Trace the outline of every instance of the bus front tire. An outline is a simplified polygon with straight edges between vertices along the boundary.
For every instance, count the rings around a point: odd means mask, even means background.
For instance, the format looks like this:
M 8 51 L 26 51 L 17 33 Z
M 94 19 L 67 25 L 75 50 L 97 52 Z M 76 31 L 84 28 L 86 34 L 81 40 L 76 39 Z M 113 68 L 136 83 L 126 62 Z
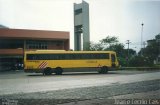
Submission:
M 43 74 L 44 75 L 51 75 L 52 74 L 51 70 L 52 69 L 48 67 L 44 69 Z
M 107 74 L 108 72 L 108 67 L 107 66 L 103 66 L 103 68 L 102 66 L 98 72 L 101 74 Z
M 60 67 L 56 67 L 58 68 L 55 68 L 55 74 L 57 75 L 61 75 L 63 71 L 64 70 Z

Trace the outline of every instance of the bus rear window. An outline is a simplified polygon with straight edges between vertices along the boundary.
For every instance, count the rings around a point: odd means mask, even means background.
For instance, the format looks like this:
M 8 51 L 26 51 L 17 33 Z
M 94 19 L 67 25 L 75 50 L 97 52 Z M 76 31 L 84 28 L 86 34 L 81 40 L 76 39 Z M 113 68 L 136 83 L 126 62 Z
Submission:
M 116 59 L 115 54 L 111 54 L 111 58 L 112 62 L 115 62 Z

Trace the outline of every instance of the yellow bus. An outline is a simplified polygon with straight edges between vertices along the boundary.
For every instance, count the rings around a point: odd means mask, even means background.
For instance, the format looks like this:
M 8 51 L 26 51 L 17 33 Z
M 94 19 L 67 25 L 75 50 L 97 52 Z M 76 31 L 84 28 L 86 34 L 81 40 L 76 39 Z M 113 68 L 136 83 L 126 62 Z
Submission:
M 96 70 L 100 73 L 107 73 L 111 68 L 115 68 L 119 66 L 117 59 L 116 53 L 113 51 L 46 51 L 39 50 L 35 51 L 26 51 L 24 54 L 24 71 L 27 72 L 43 73 L 45 75 L 49 75 L 53 73 L 57 74 L 58 75 L 62 74 L 62 72 L 72 71 L 73 72 L 80 71 L 78 70 L 83 71 L 83 70 L 87 71 L 86 68 L 88 68 L 88 70 Z M 91 68 L 100 68 L 98 69 L 89 69 Z M 80 68 L 79 70 L 76 68 Z

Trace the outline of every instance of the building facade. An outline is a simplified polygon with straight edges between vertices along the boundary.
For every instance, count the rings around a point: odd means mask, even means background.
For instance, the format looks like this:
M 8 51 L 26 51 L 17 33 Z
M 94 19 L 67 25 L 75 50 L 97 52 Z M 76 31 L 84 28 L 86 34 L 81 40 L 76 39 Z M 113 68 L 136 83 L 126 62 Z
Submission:
M 35 30 L 17 29 L 12 29 L 0 28 L 0 69 L 11 69 L 16 66 L 15 65 L 19 64 L 23 64 L 23 57 L 24 51 L 31 50 L 69 50 L 69 32 L 57 31 L 53 31 Z

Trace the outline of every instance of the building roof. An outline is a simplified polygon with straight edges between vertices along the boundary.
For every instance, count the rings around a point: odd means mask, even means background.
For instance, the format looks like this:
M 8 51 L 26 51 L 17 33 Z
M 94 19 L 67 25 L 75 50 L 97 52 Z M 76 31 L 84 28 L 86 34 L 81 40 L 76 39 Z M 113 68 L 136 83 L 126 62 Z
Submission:
M 3 29 L 5 28 L 1 29 L 0 27 L 0 38 L 3 39 L 1 38 L 14 39 L 37 39 L 41 40 L 41 39 L 45 40 L 43 39 L 48 40 L 58 40 L 56 39 L 63 40 L 68 40 L 69 38 L 69 32 L 61 31 L 52 31 L 40 30 L 36 30 L 20 29 Z
M 0 28 L 9 28 L 5 26 L 0 24 Z

